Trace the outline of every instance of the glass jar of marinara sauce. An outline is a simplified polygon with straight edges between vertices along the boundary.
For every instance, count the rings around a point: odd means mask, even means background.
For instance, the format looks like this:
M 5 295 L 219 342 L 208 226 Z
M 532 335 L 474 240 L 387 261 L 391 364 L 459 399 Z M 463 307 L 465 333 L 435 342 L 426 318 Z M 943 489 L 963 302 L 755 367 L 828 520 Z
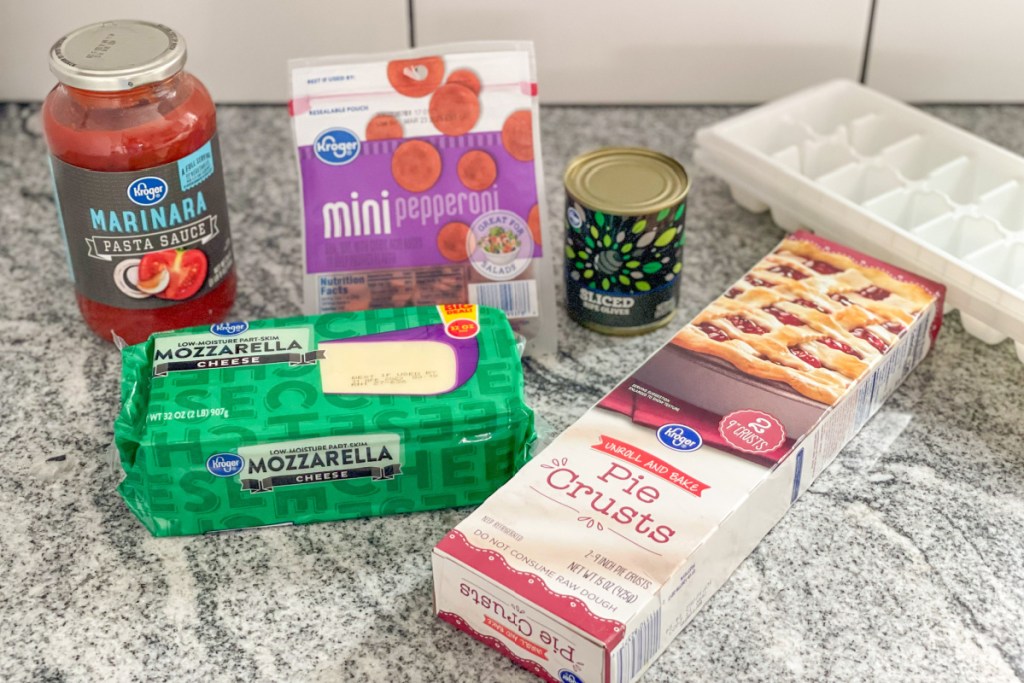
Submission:
M 59 218 L 80 310 L 89 328 L 108 341 L 115 335 L 132 344 L 146 339 L 152 332 L 223 321 L 234 301 L 236 281 L 214 107 L 211 97 L 199 80 L 183 70 L 187 52 L 182 38 L 168 27 L 141 21 L 111 21 L 80 28 L 57 41 L 50 52 L 50 69 L 60 82 L 46 97 L 41 114 L 49 151 Z

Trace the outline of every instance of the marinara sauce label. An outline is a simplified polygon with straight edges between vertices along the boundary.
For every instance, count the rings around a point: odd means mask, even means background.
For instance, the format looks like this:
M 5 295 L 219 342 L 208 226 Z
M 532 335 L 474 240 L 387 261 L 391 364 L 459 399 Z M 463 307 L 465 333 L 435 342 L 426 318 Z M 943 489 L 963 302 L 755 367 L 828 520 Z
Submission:
M 88 299 L 119 308 L 146 309 L 167 307 L 197 297 L 215 288 L 231 270 L 233 264 L 227 207 L 218 142 L 216 134 L 199 149 L 174 162 L 142 170 L 126 172 L 104 172 L 80 168 L 50 156 L 62 231 L 76 288 Z

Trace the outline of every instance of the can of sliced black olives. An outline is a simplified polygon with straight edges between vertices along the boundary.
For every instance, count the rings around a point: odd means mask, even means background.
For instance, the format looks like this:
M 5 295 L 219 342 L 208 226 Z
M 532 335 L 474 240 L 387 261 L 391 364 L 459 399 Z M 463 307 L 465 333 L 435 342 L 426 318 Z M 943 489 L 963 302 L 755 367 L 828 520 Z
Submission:
M 604 148 L 579 156 L 570 163 L 565 173 L 566 209 L 565 279 L 568 312 L 572 319 L 583 326 L 605 334 L 632 335 L 645 333 L 668 323 L 674 315 L 678 305 L 685 238 L 684 224 L 690 180 L 682 165 L 668 156 L 643 148 Z

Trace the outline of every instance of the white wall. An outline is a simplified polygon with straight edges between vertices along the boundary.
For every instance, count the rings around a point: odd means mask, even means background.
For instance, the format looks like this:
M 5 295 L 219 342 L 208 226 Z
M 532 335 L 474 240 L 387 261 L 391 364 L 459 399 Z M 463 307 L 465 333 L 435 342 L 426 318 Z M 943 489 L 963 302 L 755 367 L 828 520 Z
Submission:
M 285 102 L 289 94 L 285 60 L 292 57 L 402 49 L 409 43 L 409 12 L 406 0 L 175 0 L 145 4 L 128 0 L 0 0 L 0 101 L 29 101 L 42 99 L 55 82 L 47 67 L 50 46 L 67 31 L 101 20 L 135 18 L 165 23 L 183 35 L 189 48 L 188 68 L 202 79 L 218 102 Z
M 901 99 L 919 102 L 953 102 L 970 101 L 993 102 L 1024 102 L 1024 2 L 1017 0 L 878 0 L 866 84 Z
M 190 49 L 189 68 L 202 78 L 219 102 L 284 102 L 287 97 L 286 60 L 290 57 L 397 50 L 409 46 L 411 32 L 419 46 L 445 41 L 496 38 L 532 39 L 537 46 L 541 100 L 546 103 L 746 103 L 766 100 L 836 76 L 859 80 L 864 62 L 873 0 L 770 0 L 637 0 L 384 0 L 178 0 L 145 4 L 123 0 L 0 0 L 0 101 L 39 101 L 55 81 L 46 68 L 49 47 L 65 31 L 102 19 L 136 17 L 168 23 L 185 37 Z M 867 84 L 910 101 L 1024 101 L 1024 59 L 1018 46 L 1024 31 L 1024 2 L 1018 0 L 875 0 Z
M 419 0 L 414 3 L 416 41 L 421 44 L 480 38 L 531 38 L 537 47 L 541 102 L 604 103 L 704 103 L 755 102 L 773 98 L 824 80 L 839 77 L 859 79 L 871 1 L 772 0 L 764 3 L 747 0 L 648 0 L 629 2 L 619 0 Z

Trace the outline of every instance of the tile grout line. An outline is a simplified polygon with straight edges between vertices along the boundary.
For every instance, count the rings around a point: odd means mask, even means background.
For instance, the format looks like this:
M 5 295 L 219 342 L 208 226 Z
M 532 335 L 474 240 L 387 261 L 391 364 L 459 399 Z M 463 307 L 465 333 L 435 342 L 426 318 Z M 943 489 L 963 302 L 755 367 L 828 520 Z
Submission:
M 873 34 L 876 16 L 877 0 L 871 0 L 868 17 L 867 30 L 865 38 L 864 48 L 859 83 L 866 85 Z
M 407 4 L 408 10 L 408 20 L 409 30 L 408 35 L 409 47 L 412 48 L 416 47 L 415 30 L 414 4 L 415 0 L 408 0 Z

